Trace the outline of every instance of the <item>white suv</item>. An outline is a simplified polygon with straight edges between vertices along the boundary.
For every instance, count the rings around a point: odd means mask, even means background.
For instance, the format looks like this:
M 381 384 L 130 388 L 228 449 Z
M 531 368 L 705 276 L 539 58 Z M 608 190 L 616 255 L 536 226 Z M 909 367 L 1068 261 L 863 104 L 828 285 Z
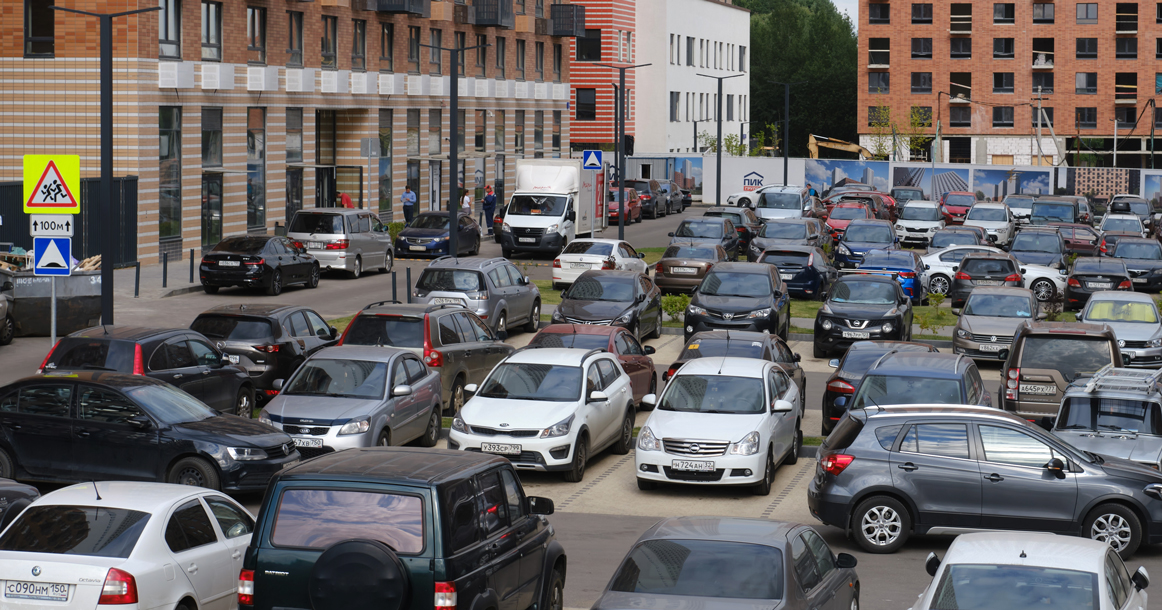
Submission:
M 568 482 L 582 481 L 588 457 L 608 447 L 616 454 L 625 455 L 631 450 L 635 411 L 630 379 L 614 356 L 603 350 L 556 348 L 527 348 L 516 352 L 496 366 L 480 386 L 469 384 L 464 390 L 475 395 L 465 404 L 451 426 L 448 448 L 504 455 L 519 470 L 560 471 Z
M 998 202 L 979 202 L 970 208 L 964 221 L 964 226 L 984 228 L 990 240 L 999 248 L 1010 244 L 1015 233 L 1016 219 L 1006 204 Z
M 803 413 L 803 399 L 797 387 L 780 365 L 764 360 L 729 357 L 691 359 L 671 378 L 659 400 L 650 394 L 642 399 L 646 405 L 658 403 L 639 433 L 635 461 L 638 485 L 641 490 L 653 489 L 660 483 L 682 483 L 708 485 L 749 485 L 756 495 L 769 495 L 776 468 L 782 464 L 796 464 L 802 443 L 801 421 Z
M 918 243 L 926 247 L 936 231 L 945 228 L 945 221 L 938 204 L 934 202 L 910 200 L 900 211 L 894 228 L 896 235 L 903 244 Z

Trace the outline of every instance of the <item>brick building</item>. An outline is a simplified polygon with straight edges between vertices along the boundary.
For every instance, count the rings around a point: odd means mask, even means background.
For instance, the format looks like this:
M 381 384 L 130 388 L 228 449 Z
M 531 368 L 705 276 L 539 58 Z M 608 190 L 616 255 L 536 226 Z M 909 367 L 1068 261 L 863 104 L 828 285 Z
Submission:
M 576 38 L 570 55 L 572 92 L 571 140 L 575 150 L 609 147 L 616 141 L 615 128 L 615 86 L 619 81 L 619 71 L 598 64 L 629 65 L 637 63 L 636 17 L 637 0 L 572 0 L 577 4 L 585 6 L 585 28 L 583 36 Z M 626 117 L 625 134 L 635 135 L 636 70 L 626 70 Z
M 1009 165 L 1060 162 L 1064 154 L 1076 166 L 1075 153 L 1087 153 L 1105 166 L 1114 166 L 1114 138 L 1117 137 L 1117 167 L 1150 167 L 1150 137 L 1154 126 L 1162 127 L 1162 115 L 1151 102 L 1162 87 L 1162 2 L 958 2 L 944 3 L 861 0 L 859 12 L 859 90 L 858 120 L 861 144 L 873 149 L 891 139 L 891 126 L 906 132 L 912 107 L 941 125 L 944 161 Z M 1037 104 L 1044 110 L 1038 144 Z M 912 156 L 927 160 L 927 151 L 912 151 Z M 907 156 L 906 146 L 898 147 L 902 159 Z
M 557 156 L 568 149 L 569 37 L 584 26 L 579 8 L 558 0 L 57 0 L 57 5 L 96 12 L 117 12 L 160 5 L 164 10 L 114 19 L 115 176 L 137 176 L 137 259 L 154 263 L 162 250 L 176 257 L 189 249 L 210 248 L 225 235 L 270 231 L 298 209 L 336 205 L 337 192 L 347 193 L 358 207 L 377 209 L 383 219 L 403 219 L 398 200 L 406 183 L 418 194 L 420 210 L 442 207 L 447 200 L 448 152 L 458 142 L 467 188 L 512 184 L 516 158 Z M 21 180 L 21 155 L 39 153 L 80 153 L 83 178 L 99 175 L 98 20 L 49 9 L 54 0 L 0 0 L 0 104 L 5 109 L 0 139 L 0 182 Z M 422 45 L 491 47 L 466 52 L 459 74 L 461 129 L 458 139 L 450 133 L 449 94 L 453 71 L 450 55 Z

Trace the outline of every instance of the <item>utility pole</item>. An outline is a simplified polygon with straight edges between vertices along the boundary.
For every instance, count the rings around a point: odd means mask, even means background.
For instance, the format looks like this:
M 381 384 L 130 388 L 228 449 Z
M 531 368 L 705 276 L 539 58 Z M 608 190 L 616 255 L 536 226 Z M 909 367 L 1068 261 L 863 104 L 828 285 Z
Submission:
M 1113 151 L 1113 167 L 1117 168 L 1116 167 L 1117 159 L 1117 130 L 1118 126 L 1117 118 L 1111 119 L 1114 124 Z
M 1042 166 L 1044 156 L 1042 146 L 1042 123 L 1044 116 L 1042 109 L 1042 87 L 1038 85 L 1036 134 L 1037 140 L 1037 147 L 1038 155 L 1037 166 Z
M 619 206 L 625 199 L 624 172 L 624 165 L 625 109 L 625 72 L 629 70 L 652 65 L 649 63 L 631 66 L 619 66 L 604 64 L 595 64 L 599 66 L 619 70 L 619 81 L 617 99 L 615 106 L 617 128 L 617 167 L 618 195 Z M 624 240 L 625 215 L 626 209 L 622 205 L 622 210 L 619 214 L 618 227 L 619 240 Z
M 727 76 L 713 76 L 699 73 L 697 76 L 711 78 L 717 80 L 717 92 L 715 112 L 715 117 L 717 124 L 716 157 L 716 194 L 715 205 L 722 205 L 722 200 L 721 196 L 722 188 L 722 176 L 721 172 L 722 166 L 723 138 L 722 131 L 723 119 L 721 110 L 721 106 L 723 101 L 723 81 L 727 79 L 743 76 L 745 74 L 738 74 Z
M 789 129 L 790 107 L 790 86 L 800 84 L 805 84 L 809 81 L 785 82 L 769 81 L 773 84 L 784 86 L 784 106 L 785 110 L 783 136 L 783 178 L 784 186 L 788 185 L 788 173 Z

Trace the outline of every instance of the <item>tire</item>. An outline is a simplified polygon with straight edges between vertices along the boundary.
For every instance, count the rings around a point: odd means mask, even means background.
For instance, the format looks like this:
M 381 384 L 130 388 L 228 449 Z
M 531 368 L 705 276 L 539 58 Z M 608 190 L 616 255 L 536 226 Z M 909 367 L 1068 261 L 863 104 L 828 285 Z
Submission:
M 391 434 L 389 428 L 385 428 L 378 434 L 375 446 L 380 447 L 387 447 L 391 446 Z
M 0 324 L 0 345 L 9 345 L 13 341 L 15 333 L 15 322 L 11 315 L 5 317 L 2 324 Z
M 817 342 L 813 342 L 813 357 L 817 359 L 824 359 L 829 355 L 827 350 L 821 347 Z
M 216 490 L 220 490 L 220 485 L 218 473 L 211 464 L 202 458 L 194 457 L 188 457 L 180 460 L 171 467 L 167 475 L 166 481 L 171 484 L 190 485 Z
M 640 224 L 644 219 L 643 214 L 640 208 L 639 207 L 639 212 L 636 218 L 635 222 Z
M 895 553 L 906 542 L 911 532 L 911 518 L 905 506 L 894 498 L 886 496 L 873 496 L 860 503 L 852 515 L 852 531 L 857 542 L 864 551 L 877 554 Z
M 765 462 L 763 479 L 752 487 L 752 494 L 759 496 L 767 496 L 770 494 L 775 468 L 773 461 L 773 457 L 770 452 L 770 448 L 768 448 L 768 454 Z
M 641 478 L 637 478 L 637 485 L 640 490 L 645 491 L 649 491 L 656 490 L 658 486 L 658 482 L 647 480 Z
M 540 312 L 541 306 L 539 300 L 534 302 L 534 304 L 530 314 L 529 320 L 523 328 L 524 331 L 528 333 L 536 333 L 538 329 L 540 321 Z
M 438 402 L 432 409 L 432 413 L 424 433 L 418 440 L 418 445 L 422 447 L 435 447 L 441 437 L 442 420 Z
M 635 421 L 635 415 L 636 411 L 631 404 L 624 417 L 618 440 L 611 446 L 611 453 L 618 455 L 627 455 L 633 447 L 633 429 Z
M 308 277 L 305 286 L 310 289 L 313 289 L 318 287 L 320 279 L 320 268 L 316 263 L 308 274 Z
M 247 385 L 240 388 L 234 403 L 234 414 L 242 418 L 250 419 L 253 417 L 252 412 L 255 402 L 255 391 L 251 386 Z
M 350 272 L 351 279 L 357 279 L 362 276 L 363 268 L 361 257 L 357 255 L 355 259 L 355 266 L 354 270 Z
M 507 259 L 511 258 L 513 251 L 510 249 L 504 249 L 502 246 L 502 257 Z
M 929 280 L 928 293 L 933 294 L 948 295 L 949 293 L 951 281 L 947 276 L 940 274 L 932 276 Z
M 573 451 L 573 460 L 570 469 L 564 473 L 564 480 L 568 482 L 582 482 L 587 463 L 588 455 L 588 441 L 586 435 L 580 434 Z
M 751 203 L 749 198 L 742 198 L 738 200 L 737 205 L 739 207 L 750 207 Z
M 503 331 L 507 333 L 507 319 L 506 312 L 502 311 L 497 318 L 496 326 L 493 331 L 496 333 Z
M 785 465 L 796 465 L 802 450 L 803 440 L 803 434 L 800 426 L 800 422 L 796 422 L 795 438 L 791 450 L 787 455 L 783 463 Z
M 850 610 L 859 610 L 860 607 L 859 602 L 859 589 L 855 587 L 853 595 L 850 606 Z
M 659 217 L 657 204 L 655 203 L 652 209 L 651 218 L 651 219 L 655 220 Z
M 464 393 L 465 381 L 464 377 L 460 376 L 455 379 L 449 395 L 448 405 L 445 411 L 446 414 L 453 417 L 457 415 L 465 402 Z
M 382 610 L 401 610 L 410 595 L 408 570 L 395 553 L 388 545 L 374 540 L 357 539 L 343 541 L 332 545 L 319 555 L 310 570 L 307 584 L 310 607 L 316 610 L 353 610 L 376 608 Z
M 205 293 L 211 295 L 218 294 L 220 287 L 216 286 L 207 285 L 203 284 L 203 289 Z
M 474 256 L 479 254 L 481 240 L 480 240 L 479 235 L 476 239 L 473 247 L 468 253 L 469 256 Z
M 1082 530 L 1082 535 L 1092 539 L 1108 543 L 1124 560 L 1129 559 L 1140 546 L 1143 532 L 1140 520 L 1132 510 L 1122 504 L 1104 504 L 1093 509 L 1085 519 Z
M 640 342 L 643 339 L 639 333 L 640 329 L 640 322 L 635 321 L 633 325 L 629 330 L 632 335 Z
M 265 292 L 269 295 L 274 296 L 281 294 L 283 286 L 282 284 L 281 269 L 275 269 L 273 273 L 269 284 Z
M 657 397 L 657 374 L 656 371 L 651 373 L 650 385 L 647 394 L 653 394 Z M 638 408 L 643 411 L 651 411 L 654 409 L 654 405 L 650 405 L 643 403 Z
M 662 331 L 662 318 L 663 312 L 659 309 L 657 318 L 657 322 L 654 328 L 646 337 L 652 339 L 657 339 L 661 337 Z
M 389 273 L 392 269 L 394 265 L 394 256 L 392 251 L 388 250 L 385 254 L 385 265 L 381 267 L 379 271 L 384 274 Z
M 1054 284 L 1050 280 L 1042 278 L 1035 281 L 1029 286 L 1034 294 L 1036 300 L 1043 303 L 1051 301 L 1056 296 L 1056 290 Z
M 4 449 L 0 448 L 0 478 L 13 479 L 15 478 L 15 463 L 9 454 Z
M 564 576 L 559 569 L 554 568 L 551 573 L 548 586 L 546 590 L 547 594 L 547 602 L 545 606 L 545 610 L 563 610 L 563 593 L 565 582 Z

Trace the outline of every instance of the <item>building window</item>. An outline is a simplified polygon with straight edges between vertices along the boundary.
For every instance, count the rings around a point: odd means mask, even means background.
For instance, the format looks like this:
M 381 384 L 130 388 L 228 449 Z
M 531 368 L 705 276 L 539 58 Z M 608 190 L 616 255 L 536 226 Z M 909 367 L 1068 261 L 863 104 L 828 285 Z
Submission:
M 429 54 L 429 74 L 437 75 L 442 74 L 442 30 L 433 28 L 430 32 L 429 46 L 428 50 Z
M 159 239 L 164 240 L 181 237 L 181 108 L 161 106 L 159 113 Z
M 390 72 L 394 71 L 394 23 L 381 23 L 381 43 L 380 70 Z
M 1118 129 L 1134 129 L 1137 123 L 1136 108 L 1132 106 L 1121 106 L 1114 109 L 1117 126 Z
M 890 3 L 869 3 L 869 24 L 890 24 Z
M 1162 73 L 1156 73 L 1155 78 L 1155 94 L 1159 94 L 1162 93 Z
M 725 121 L 734 121 L 734 95 L 729 94 L 725 96 L 725 102 L 726 114 Z
M 1014 92 L 1014 73 L 1008 72 L 993 73 L 993 93 L 1001 93 L 1010 94 Z
M 265 126 L 266 112 L 265 108 L 248 108 L 247 113 L 247 224 L 248 228 L 264 228 L 266 223 L 265 172 L 266 149 Z
M 1076 59 L 1096 59 L 1098 54 L 1097 49 L 1097 38 L 1076 38 Z
M 886 107 L 877 107 L 873 106 L 868 108 L 868 127 L 874 127 L 888 124 L 890 121 L 890 109 Z
M 743 72 L 747 72 L 747 65 L 746 61 L 747 55 L 746 56 L 747 50 L 745 46 L 739 46 L 739 71 Z
M 601 29 L 585 29 L 585 37 L 577 38 L 576 41 L 577 61 L 601 61 Z M 692 65 L 692 46 L 688 44 L 688 65 Z
M 544 43 L 539 41 L 534 43 L 534 67 L 537 82 L 543 82 L 544 78 Z
M 407 155 L 410 157 L 415 157 L 420 155 L 420 109 L 407 109 Z
M 1158 38 L 1156 41 L 1156 59 L 1162 59 L 1162 38 Z
M 1115 99 L 1119 100 L 1126 99 L 1136 99 L 1137 87 L 1137 73 L 1115 73 Z
M 1078 3 L 1076 7 L 1076 23 L 1081 24 L 1096 24 L 1098 19 L 1098 3 Z
M 1053 126 L 1053 108 L 1049 107 L 1041 107 L 1039 116 L 1038 108 L 1034 106 L 1032 109 L 1032 114 L 1033 118 L 1032 125 L 1035 128 L 1039 126 L 1043 128 L 1048 128 Z
M 1054 22 L 1054 4 L 1050 3 L 1033 3 L 1033 22 L 1036 24 L 1050 24 Z
M 562 129 L 562 111 L 553 111 L 553 117 L 552 146 L 552 150 L 559 153 L 561 149 Z
M 495 42 L 496 58 L 496 78 L 500 79 L 504 79 L 506 74 L 506 39 L 502 37 L 497 37 Z
M 544 111 L 538 110 L 534 112 L 534 150 L 538 152 L 543 151 L 544 119 Z
M 203 1 L 201 5 L 201 60 L 206 61 L 222 61 L 222 25 L 221 21 L 222 9 L 222 3 Z
M 526 9 L 525 4 L 526 0 L 515 0 L 515 15 L 526 15 Z
M 499 153 L 504 151 L 506 146 L 506 122 L 505 124 L 506 116 L 504 110 L 496 110 L 494 120 L 494 151 Z
M 695 66 L 695 54 L 694 47 L 695 37 L 686 37 L 686 66 Z M 589 31 L 587 29 L 586 36 L 589 36 Z
M 1036 67 L 1051 67 L 1054 63 L 1055 40 L 1052 38 L 1032 38 L 1033 65 Z
M 1115 6 L 1115 32 L 1120 33 L 1132 33 L 1137 31 L 1138 11 L 1138 3 L 1117 3 Z
M 442 110 L 438 109 L 429 109 L 428 130 L 428 154 L 433 155 L 442 153 Z
M 994 3 L 994 24 L 1011 24 L 1015 23 L 1015 4 L 1011 3 Z
M 24 0 L 24 40 L 25 44 L 24 51 L 25 57 L 54 57 L 55 11 L 50 7 L 54 6 L 55 0 Z
M 259 7 L 247 7 L 247 23 L 248 63 L 266 64 L 266 9 Z
M 885 94 L 889 93 L 890 73 L 886 72 L 871 72 L 869 75 L 869 88 L 868 92 L 874 94 Z
M 1014 46 L 1014 38 L 994 38 L 994 45 L 993 55 L 994 59 L 1012 59 L 1015 57 Z
M 366 70 L 366 20 L 353 20 L 353 33 L 351 57 L 351 70 L 362 71 Z
M 949 127 L 971 127 L 971 108 L 966 106 L 954 106 L 949 108 Z
M 381 215 L 391 212 L 393 190 L 392 179 L 392 147 L 393 111 L 389 109 L 380 109 L 378 113 L 379 165 L 378 179 L 379 189 L 379 202 L 378 209 Z
M 203 107 L 201 113 L 201 159 L 203 167 L 222 167 L 222 147 L 223 141 L 222 122 L 222 108 L 207 108 Z M 288 143 L 288 158 L 289 156 L 289 141 Z
M 286 108 L 286 163 L 299 163 L 303 162 L 303 108 Z
M 553 44 L 553 81 L 558 83 L 561 82 L 563 67 L 563 46 L 560 44 Z
M 590 88 L 578 88 L 576 91 L 576 113 L 575 120 L 582 121 L 596 121 L 596 89 Z
M 912 3 L 912 24 L 932 24 L 933 15 L 932 11 L 933 5 L 930 3 Z
M 1115 38 L 1116 59 L 1137 59 L 1137 38 Z
M 1050 72 L 1034 72 L 1032 75 L 1032 82 L 1031 89 L 1033 94 L 1049 94 L 1053 93 L 1054 87 L 1054 75 Z
M 535 17 L 538 19 L 544 19 L 544 0 L 535 0 Z
M 911 55 L 912 59 L 932 59 L 932 38 L 912 38 L 911 41 L 912 48 Z
M 287 67 L 303 67 L 303 13 L 295 11 L 288 11 L 288 51 Z
M 486 151 L 486 142 L 487 110 L 475 110 L 474 137 L 474 151 L 482 153 Z
M 1155 128 L 1162 128 L 1162 108 L 1154 108 L 1154 124 Z
M 972 95 L 972 74 L 968 72 L 954 73 L 949 74 L 950 79 L 949 94 L 950 99 L 956 98 L 965 99 L 971 99 Z
M 337 69 L 337 22 L 338 18 L 335 16 L 322 16 L 323 30 L 321 41 L 321 64 L 324 69 Z
M 527 52 L 526 45 L 526 41 L 522 39 L 518 39 L 516 42 L 516 76 L 517 80 L 525 80 L 526 74 L 526 58 Z
M 1095 129 L 1097 126 L 1097 107 L 1078 107 L 1076 110 L 1076 127 L 1079 129 Z
M 669 117 L 670 122 L 678 122 L 681 93 L 677 92 L 669 92 L 670 99 L 669 110 L 670 119 Z
M 408 52 L 409 72 L 418 74 L 420 66 L 420 44 L 421 28 L 417 26 L 408 26 L 409 37 L 408 44 Z
M 158 19 L 159 49 L 159 58 L 181 59 L 181 48 L 180 44 L 181 36 L 181 11 L 180 0 L 159 0 L 159 5 L 161 9 Z
M 950 38 L 950 57 L 954 59 L 970 59 L 972 54 L 972 38 Z
M 525 110 L 516 110 L 514 120 L 514 149 L 516 154 L 525 154 L 525 141 L 524 137 L 525 131 Z
M 890 63 L 890 38 L 869 38 L 869 51 L 868 66 L 888 66 Z
M 992 123 L 993 127 L 1006 127 L 1010 128 L 1014 126 L 1014 119 L 1013 117 L 1014 111 L 1013 107 L 993 107 L 993 119 Z
M 1075 93 L 1081 95 L 1093 95 L 1097 93 L 1097 73 L 1076 73 Z
M 930 94 L 932 91 L 932 72 L 911 72 L 911 92 L 914 94 Z
M 486 78 L 487 56 L 487 36 L 482 34 L 477 34 L 475 39 L 476 53 L 476 77 L 481 78 Z

